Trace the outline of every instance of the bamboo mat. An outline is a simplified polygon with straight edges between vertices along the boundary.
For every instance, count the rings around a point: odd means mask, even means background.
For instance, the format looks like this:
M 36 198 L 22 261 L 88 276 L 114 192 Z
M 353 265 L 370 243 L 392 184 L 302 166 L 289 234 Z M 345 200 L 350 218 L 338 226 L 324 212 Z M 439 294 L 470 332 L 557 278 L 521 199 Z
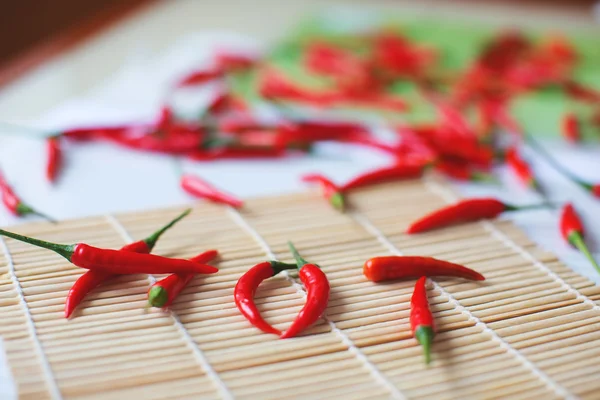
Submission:
M 161 238 L 155 253 L 186 258 L 213 247 L 222 253 L 218 275 L 195 278 L 168 312 L 145 309 L 146 291 L 155 278 L 141 275 L 121 277 L 93 292 L 70 320 L 63 319 L 64 296 L 82 271 L 49 252 L 8 239 L 0 242 L 4 259 L 0 261 L 0 331 L 21 399 L 69 398 L 144 399 L 224 398 L 465 399 L 600 398 L 600 288 L 560 263 L 555 256 L 537 247 L 508 221 L 481 222 L 414 236 L 403 235 L 406 225 L 416 217 L 457 198 L 443 182 L 432 176 L 419 180 L 382 185 L 355 192 L 350 198 L 355 209 L 344 215 L 335 212 L 315 192 L 249 200 L 242 212 L 204 203 L 196 204 L 193 213 Z M 304 257 L 322 265 L 331 282 L 331 296 L 326 316 L 300 338 L 282 340 L 254 329 L 236 310 L 231 292 L 239 276 L 254 264 L 274 256 L 291 262 L 285 243 L 292 239 Z M 431 366 L 423 366 L 422 353 L 409 331 L 409 301 L 415 281 L 375 284 L 362 277 L 362 265 L 369 257 L 391 253 L 433 256 L 464 264 L 483 273 L 488 279 L 481 284 L 452 278 L 429 281 L 429 296 L 438 327 Z M 18 226 L 19 232 L 62 243 L 84 242 L 114 248 L 144 237 L 178 213 L 180 208 L 67 221 L 55 225 L 40 223 Z M 264 283 L 257 293 L 257 303 L 268 321 L 283 331 L 303 305 L 305 293 L 293 274 L 276 277 Z

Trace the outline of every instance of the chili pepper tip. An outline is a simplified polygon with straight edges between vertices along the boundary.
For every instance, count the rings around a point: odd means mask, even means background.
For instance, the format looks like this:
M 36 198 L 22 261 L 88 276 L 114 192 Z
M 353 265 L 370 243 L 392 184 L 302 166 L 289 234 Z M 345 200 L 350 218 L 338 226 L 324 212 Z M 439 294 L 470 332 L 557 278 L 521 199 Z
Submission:
M 161 308 L 167 303 L 168 299 L 168 293 L 163 287 L 159 286 L 155 286 L 150 289 L 148 296 L 148 304 L 153 307 Z
M 432 327 L 426 326 L 419 326 L 415 332 L 414 335 L 418 342 L 422 347 L 424 356 L 425 364 L 429 365 L 431 361 L 431 347 L 434 337 L 434 333 Z

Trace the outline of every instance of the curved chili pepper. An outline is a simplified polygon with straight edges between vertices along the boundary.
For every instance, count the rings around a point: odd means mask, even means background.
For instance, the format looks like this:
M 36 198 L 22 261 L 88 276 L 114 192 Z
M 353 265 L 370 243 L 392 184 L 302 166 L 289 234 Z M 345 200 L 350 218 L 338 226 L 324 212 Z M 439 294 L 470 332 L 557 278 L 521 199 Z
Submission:
M 475 221 L 482 219 L 490 219 L 495 218 L 502 213 L 508 211 L 517 211 L 547 207 L 548 203 L 537 204 L 525 206 L 516 206 L 504 203 L 494 198 L 477 198 L 462 200 L 452 205 L 441 208 L 419 219 L 411 224 L 405 233 L 411 234 L 424 232 L 452 225 L 457 224 Z
M 221 77 L 223 74 L 223 70 L 219 68 L 212 68 L 214 69 L 199 70 L 193 71 L 184 76 L 176 83 L 176 87 L 180 88 L 183 87 L 196 86 Z
M 235 208 L 239 208 L 243 206 L 243 202 L 233 196 L 223 193 L 205 181 L 198 177 L 190 174 L 185 174 L 181 177 L 180 184 L 183 190 L 194 196 L 207 199 L 213 202 L 229 205 Z
M 435 169 L 449 177 L 458 180 L 478 182 L 492 182 L 496 180 L 492 175 L 473 170 L 467 163 L 453 162 L 446 160 L 440 160 L 435 165 Z
M 103 138 L 129 148 L 172 154 L 184 154 L 194 150 L 200 148 L 205 139 L 203 132 L 199 127 L 195 126 L 177 123 L 168 127 L 166 131 L 159 135 L 148 133 L 141 135 L 134 135 L 129 131 L 123 131 L 118 134 L 112 134 Z
M 429 257 L 413 256 L 385 256 L 381 257 L 375 257 L 366 261 L 363 267 L 363 273 L 366 278 L 374 282 L 399 279 L 412 278 L 416 278 L 422 276 L 432 277 L 436 276 L 453 277 L 459 277 L 472 280 L 485 280 L 484 276 L 477 272 L 461 265 Z
M 53 182 L 55 181 L 62 164 L 62 152 L 61 145 L 59 137 L 54 136 L 47 139 L 46 142 L 47 162 L 46 165 L 46 177 L 49 182 Z
M 426 277 L 423 276 L 417 280 L 411 300 L 410 324 L 412 333 L 415 338 L 423 348 L 425 364 L 429 364 L 431 360 L 431 346 L 433 342 L 435 334 L 435 328 L 433 315 L 430 309 L 426 288 Z
M 563 116 L 561 130 L 563 137 L 568 141 L 572 143 L 576 143 L 581 141 L 581 136 L 579 122 L 576 116 L 572 113 L 568 113 Z
M 242 314 L 251 324 L 266 333 L 272 333 L 277 335 L 281 335 L 281 331 L 273 327 L 263 319 L 254 302 L 254 296 L 259 285 L 265 280 L 276 275 L 282 271 L 297 268 L 296 264 L 290 264 L 277 261 L 269 261 L 257 264 L 241 276 L 236 285 L 234 291 L 234 298 L 237 307 Z
M 571 245 L 579 250 L 590 262 L 600 274 L 600 267 L 591 253 L 584 240 L 585 233 L 583 224 L 575 209 L 571 203 L 566 203 L 561 211 L 560 226 L 562 237 Z
M 395 164 L 395 165 L 378 169 L 359 175 L 340 187 L 343 193 L 353 189 L 370 185 L 382 183 L 390 181 L 405 179 L 416 178 L 421 176 L 423 172 L 423 167 L 419 165 L 409 164 Z
M 505 154 L 505 160 L 508 166 L 525 186 L 536 189 L 539 187 L 532 170 L 530 166 L 520 155 L 515 147 L 510 147 Z
M 249 55 L 236 53 L 224 52 L 219 52 L 216 56 L 216 61 L 218 68 L 224 71 L 229 72 L 233 72 L 242 71 L 247 69 L 252 68 L 257 61 L 256 57 Z
M 89 292 L 102 283 L 114 277 L 114 274 L 96 270 L 88 270 L 76 280 L 66 297 L 65 306 L 65 318 L 68 318 Z M 188 209 L 146 238 L 126 245 L 121 248 L 121 251 L 126 251 L 138 253 L 150 253 L 161 235 L 190 213 L 192 209 Z
M 189 260 L 170 258 L 149 254 L 142 254 L 118 250 L 97 248 L 83 243 L 68 245 L 53 243 L 22 235 L 0 229 L 0 235 L 9 237 L 32 245 L 50 250 L 62 256 L 75 265 L 82 268 L 101 271 L 116 274 L 135 274 L 192 273 L 209 274 L 218 272 L 218 268 L 208 265 L 198 264 Z
M 2 197 L 2 201 L 8 211 L 16 216 L 35 215 L 39 216 L 51 222 L 56 222 L 55 220 L 41 213 L 22 201 L 14 192 L 11 186 L 9 185 L 1 171 L 0 172 L 0 196 Z
M 184 274 L 172 274 L 153 284 L 148 293 L 148 303 L 153 307 L 169 307 L 175 299 L 193 278 L 196 274 L 190 273 Z M 194 257 L 189 260 L 201 264 L 207 264 L 219 255 L 217 250 L 208 250 L 195 257 Z
M 307 291 L 307 298 L 305 304 L 294 321 L 288 329 L 280 336 L 282 339 L 294 337 L 318 320 L 324 312 L 327 307 L 329 298 L 330 286 L 326 276 L 318 265 L 310 263 L 303 259 L 299 254 L 292 243 L 288 241 L 288 245 L 296 261 L 299 272 L 299 276 Z
M 321 187 L 324 196 L 334 208 L 343 213 L 345 209 L 345 201 L 344 196 L 339 187 L 335 184 L 329 179 L 323 175 L 319 174 L 310 174 L 302 176 L 302 182 L 313 183 L 318 183 Z

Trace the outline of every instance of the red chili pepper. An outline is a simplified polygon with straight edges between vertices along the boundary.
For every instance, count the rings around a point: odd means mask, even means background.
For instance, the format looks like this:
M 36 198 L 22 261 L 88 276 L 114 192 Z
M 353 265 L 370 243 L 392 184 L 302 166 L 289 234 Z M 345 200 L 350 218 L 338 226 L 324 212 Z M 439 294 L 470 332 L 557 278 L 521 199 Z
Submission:
M 281 335 L 281 331 L 273 327 L 264 320 L 254 302 L 254 298 L 256 291 L 261 283 L 265 280 L 276 275 L 281 271 L 298 268 L 295 264 L 289 264 L 276 261 L 270 261 L 257 264 L 241 276 L 236 285 L 234 291 L 234 297 L 236 305 L 242 314 L 251 324 L 266 333 L 272 333 L 277 335 Z
M 67 245 L 53 243 L 21 235 L 0 229 L 0 235 L 9 237 L 32 245 L 50 250 L 62 256 L 75 265 L 82 268 L 116 274 L 155 274 L 178 273 L 190 273 L 209 274 L 219 272 L 214 266 L 198 264 L 184 259 L 169 258 L 150 254 L 143 254 L 126 251 L 98 248 L 82 243 Z
M 218 69 L 229 72 L 237 72 L 249 69 L 253 67 L 257 61 L 257 58 L 254 56 L 244 54 L 225 52 L 219 52 L 216 56 L 216 60 L 218 67 Z
M 510 147 L 505 154 L 505 160 L 508 166 L 514 173 L 524 185 L 530 188 L 536 189 L 538 188 L 538 184 L 533 173 L 530 166 L 521 156 L 518 152 L 517 147 Z
M 487 181 L 488 182 L 495 180 L 493 176 L 488 174 L 476 171 L 468 164 L 464 162 L 455 162 L 448 160 L 440 160 L 435 165 L 435 169 L 449 177 L 454 179 L 466 181 L 481 182 Z
M 47 159 L 46 168 L 46 177 L 49 182 L 53 182 L 55 181 L 62 164 L 62 152 L 61 145 L 59 137 L 54 136 L 47 139 L 46 142 Z
M 413 294 L 411 298 L 411 305 L 410 322 L 412 334 L 423 348 L 425 360 L 425 364 L 429 364 L 431 360 L 431 347 L 434 339 L 435 333 L 434 318 L 429 306 L 426 288 L 426 276 L 419 278 L 415 286 Z
M 65 306 L 65 318 L 68 318 L 89 292 L 102 283 L 115 277 L 117 275 L 97 270 L 88 270 L 76 280 L 66 297 Z M 121 251 L 126 251 L 146 254 L 150 253 L 161 236 L 165 232 L 190 213 L 192 209 L 187 209 L 177 217 L 161 228 L 146 238 L 126 245 L 121 248 Z
M 104 138 L 108 140 L 127 147 L 146 151 L 150 151 L 171 154 L 184 154 L 197 149 L 201 147 L 205 138 L 204 132 L 197 126 L 178 123 L 170 125 L 166 131 L 161 131 L 161 136 L 144 131 L 139 134 L 136 130 L 130 131 L 124 131 L 117 134 L 112 134 Z
M 299 270 L 299 276 L 307 291 L 307 298 L 305 304 L 292 324 L 280 337 L 284 339 L 294 337 L 317 321 L 326 310 L 329 298 L 330 286 L 326 276 L 318 265 L 310 263 L 303 259 L 299 254 L 292 243 L 288 242 L 291 251 L 296 261 L 297 266 Z
M 65 137 L 69 139 L 78 141 L 82 141 L 100 138 L 107 138 L 113 136 L 117 136 L 125 134 L 131 130 L 131 126 L 116 126 L 112 127 L 99 127 L 79 128 L 75 128 L 67 130 L 61 133 L 61 136 Z M 150 127 L 143 127 L 143 129 L 147 129 Z
M 408 228 L 406 232 L 409 234 L 420 233 L 452 225 L 457 224 L 475 221 L 482 219 L 491 219 L 496 217 L 502 213 L 508 211 L 517 211 L 547 207 L 546 203 L 524 206 L 517 206 L 506 204 L 494 198 L 477 198 L 462 200 L 452 205 L 444 207 L 425 216 L 412 223 Z
M 194 273 L 188 273 L 184 274 L 172 274 L 153 284 L 148 293 L 148 302 L 153 307 L 164 308 L 169 307 L 181 292 L 189 283 L 195 275 Z M 210 262 L 219 255 L 217 250 L 208 250 L 195 257 L 194 257 L 189 260 L 201 264 L 206 264 Z
M 285 149 L 277 148 L 244 148 L 226 147 L 224 148 L 206 150 L 197 150 L 187 154 L 188 157 L 196 161 L 211 161 L 217 159 L 247 159 L 280 158 L 286 155 Z
M 289 81 L 285 77 L 273 70 L 270 70 L 264 73 L 260 82 L 259 90 L 261 95 L 266 98 L 276 98 L 294 101 L 306 102 L 319 107 L 326 107 L 339 98 L 339 94 L 334 92 L 320 91 L 316 91 L 300 87 Z
M 586 87 L 572 80 L 569 80 L 564 83 L 564 87 L 567 94 L 576 99 L 590 103 L 594 104 L 598 104 L 600 101 L 600 92 L 589 87 Z
M 212 80 L 222 77 L 224 71 L 219 68 L 210 69 L 193 71 L 192 71 L 179 80 L 175 87 L 184 87 L 200 85 Z
M 310 174 L 302 176 L 302 181 L 308 183 L 318 183 L 321 187 L 324 196 L 334 208 L 343 213 L 345 209 L 345 201 L 344 196 L 342 192 L 338 186 L 334 184 L 331 180 L 323 175 L 319 174 Z
M 561 214 L 560 221 L 560 226 L 562 237 L 566 241 L 585 255 L 585 256 L 600 274 L 600 267 L 591 253 L 584 240 L 585 232 L 583 224 L 575 209 L 571 203 L 564 204 Z
M 343 193 L 345 193 L 350 190 L 370 185 L 391 181 L 416 178 L 421 176 L 423 172 L 423 166 L 408 164 L 409 165 L 401 164 L 395 164 L 395 165 L 378 169 L 359 175 L 340 187 Z
M 189 174 L 185 174 L 181 177 L 180 184 L 183 190 L 196 197 L 207 199 L 213 202 L 231 206 L 235 208 L 239 208 L 243 206 L 243 202 L 231 195 L 223 193 L 207 182 L 196 176 Z
M 2 201 L 8 211 L 17 216 L 36 215 L 41 217 L 51 222 L 55 222 L 53 219 L 41 213 L 22 201 L 14 192 L 12 188 L 8 183 L 4 177 L 1 171 L 0 173 L 0 196 L 2 197 Z
M 572 143 L 577 143 L 581 141 L 581 136 L 579 122 L 576 116 L 572 113 L 568 113 L 563 116 L 562 123 L 562 129 L 561 131 L 564 138 L 568 141 Z
M 467 279 L 480 281 L 485 279 L 482 275 L 475 271 L 461 265 L 429 257 L 411 256 L 385 256 L 381 257 L 375 257 L 366 261 L 363 267 L 363 273 L 366 278 L 374 282 L 400 279 L 415 278 L 422 276 L 432 277 L 436 276 L 449 277 L 459 277 Z

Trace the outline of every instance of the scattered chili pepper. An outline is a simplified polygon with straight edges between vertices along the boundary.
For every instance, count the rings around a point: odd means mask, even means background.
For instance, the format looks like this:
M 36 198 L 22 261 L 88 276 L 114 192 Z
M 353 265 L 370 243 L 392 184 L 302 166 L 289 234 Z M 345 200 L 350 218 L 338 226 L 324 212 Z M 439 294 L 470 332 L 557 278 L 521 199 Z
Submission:
M 591 253 L 584 240 L 585 230 L 582 221 L 571 203 L 568 203 L 563 206 L 560 219 L 560 226 L 562 237 L 571 245 L 579 250 L 590 262 L 600 274 L 600 267 Z
M 564 83 L 564 87 L 567 94 L 576 99 L 590 103 L 595 104 L 600 103 L 600 92 L 591 88 L 571 80 Z
M 299 276 L 307 291 L 307 296 L 305 304 L 292 324 L 280 337 L 284 339 L 294 337 L 318 320 L 325 311 L 329 298 L 330 286 L 326 276 L 318 265 L 310 263 L 301 257 L 292 243 L 288 241 L 288 245 L 296 261 L 297 267 L 299 270 Z
M 492 175 L 474 170 L 468 163 L 454 162 L 447 160 L 440 160 L 435 165 L 435 169 L 451 178 L 459 180 L 477 182 L 492 182 L 496 180 Z
M 0 235 L 12 238 L 32 245 L 50 250 L 60 255 L 78 267 L 115 274 L 138 274 L 192 273 L 209 274 L 219 272 L 215 267 L 196 263 L 188 260 L 164 257 L 150 254 L 144 254 L 126 251 L 98 248 L 82 243 L 67 245 L 49 242 L 0 229 Z
M 65 306 L 65 318 L 69 318 L 73 311 L 81 302 L 89 292 L 102 283 L 115 277 L 117 275 L 97 270 L 88 270 L 76 280 L 66 297 Z M 147 254 L 151 252 L 159 238 L 165 232 L 190 213 L 192 209 L 188 209 L 172 220 L 167 224 L 146 238 L 126 245 L 121 248 L 121 251 L 127 251 Z
M 423 348 L 425 364 L 429 364 L 431 360 L 431 348 L 435 335 L 434 318 L 429 306 L 426 288 L 426 277 L 422 276 L 416 283 L 413 294 L 411 298 L 411 303 L 410 322 L 412 333 L 415 338 Z
M 344 196 L 342 192 L 339 187 L 335 184 L 328 178 L 323 175 L 319 174 L 309 174 L 303 176 L 302 179 L 303 182 L 312 183 L 318 183 L 321 187 L 324 196 L 335 209 L 343 213 L 345 209 L 345 201 Z
M 175 299 L 189 283 L 195 275 L 194 273 L 188 273 L 184 274 L 172 274 L 153 284 L 148 293 L 148 302 L 152 307 L 165 308 L 170 306 Z M 189 260 L 201 264 L 206 264 L 210 262 L 219 255 L 217 250 L 208 250 L 195 257 L 194 257 Z
M 423 167 L 419 165 L 408 164 L 408 165 L 400 163 L 391 166 L 377 169 L 360 175 L 352 179 L 340 187 L 343 193 L 361 187 L 397 180 L 419 178 L 423 172 Z
M 176 87 L 180 88 L 185 87 L 196 86 L 221 77 L 223 73 L 222 69 L 216 68 L 212 69 L 198 70 L 190 72 L 181 79 L 176 83 Z
M 16 216 L 37 215 L 51 222 L 55 222 L 55 220 L 41 213 L 22 201 L 14 192 L 11 186 L 9 185 L 1 171 L 0 172 L 0 196 L 2 197 L 2 201 L 8 211 Z
M 507 204 L 493 198 L 476 198 L 462 200 L 452 205 L 441 208 L 425 216 L 410 224 L 406 233 L 411 234 L 420 233 L 452 225 L 486 219 L 490 219 L 495 218 L 503 212 L 512 211 L 518 211 L 548 207 L 547 203 L 538 204 L 523 206 L 518 206 Z
M 46 165 L 46 177 L 49 182 L 55 182 L 56 178 L 61 167 L 62 161 L 62 152 L 61 145 L 59 137 L 54 136 L 47 139 L 46 142 L 47 162 Z
M 249 69 L 249 68 L 253 67 L 257 60 L 255 56 L 237 53 L 223 52 L 222 51 L 216 54 L 216 62 L 219 69 L 228 72 L 237 72 Z
M 372 258 L 366 261 L 363 267 L 363 273 L 366 278 L 374 282 L 411 278 L 417 278 L 421 276 L 433 277 L 437 276 L 448 277 L 459 277 L 478 281 L 485 280 L 484 276 L 473 270 L 458 264 L 429 257 L 413 256 L 383 256 Z
M 184 174 L 181 178 L 180 184 L 183 190 L 194 196 L 201 198 L 204 198 L 216 203 L 225 204 L 235 208 L 239 208 L 243 206 L 243 202 L 240 200 L 230 195 L 223 193 L 207 182 L 197 176 L 189 174 Z
M 532 171 L 530 166 L 521 156 L 518 151 L 516 147 L 510 147 L 505 153 L 505 160 L 508 166 L 514 173 L 524 185 L 530 188 L 537 189 L 539 186 Z
M 234 291 L 234 298 L 237 307 L 245 318 L 254 326 L 266 333 L 272 333 L 277 335 L 281 335 L 281 331 L 273 327 L 263 319 L 254 302 L 254 298 L 256 291 L 261 283 L 265 280 L 276 275 L 282 271 L 297 268 L 296 264 L 290 264 L 277 261 L 270 261 L 257 264 L 241 276 L 236 285 Z
M 561 130 L 563 137 L 568 141 L 572 143 L 577 143 L 581 141 L 581 135 L 580 131 L 579 122 L 574 113 L 568 113 L 563 116 Z

